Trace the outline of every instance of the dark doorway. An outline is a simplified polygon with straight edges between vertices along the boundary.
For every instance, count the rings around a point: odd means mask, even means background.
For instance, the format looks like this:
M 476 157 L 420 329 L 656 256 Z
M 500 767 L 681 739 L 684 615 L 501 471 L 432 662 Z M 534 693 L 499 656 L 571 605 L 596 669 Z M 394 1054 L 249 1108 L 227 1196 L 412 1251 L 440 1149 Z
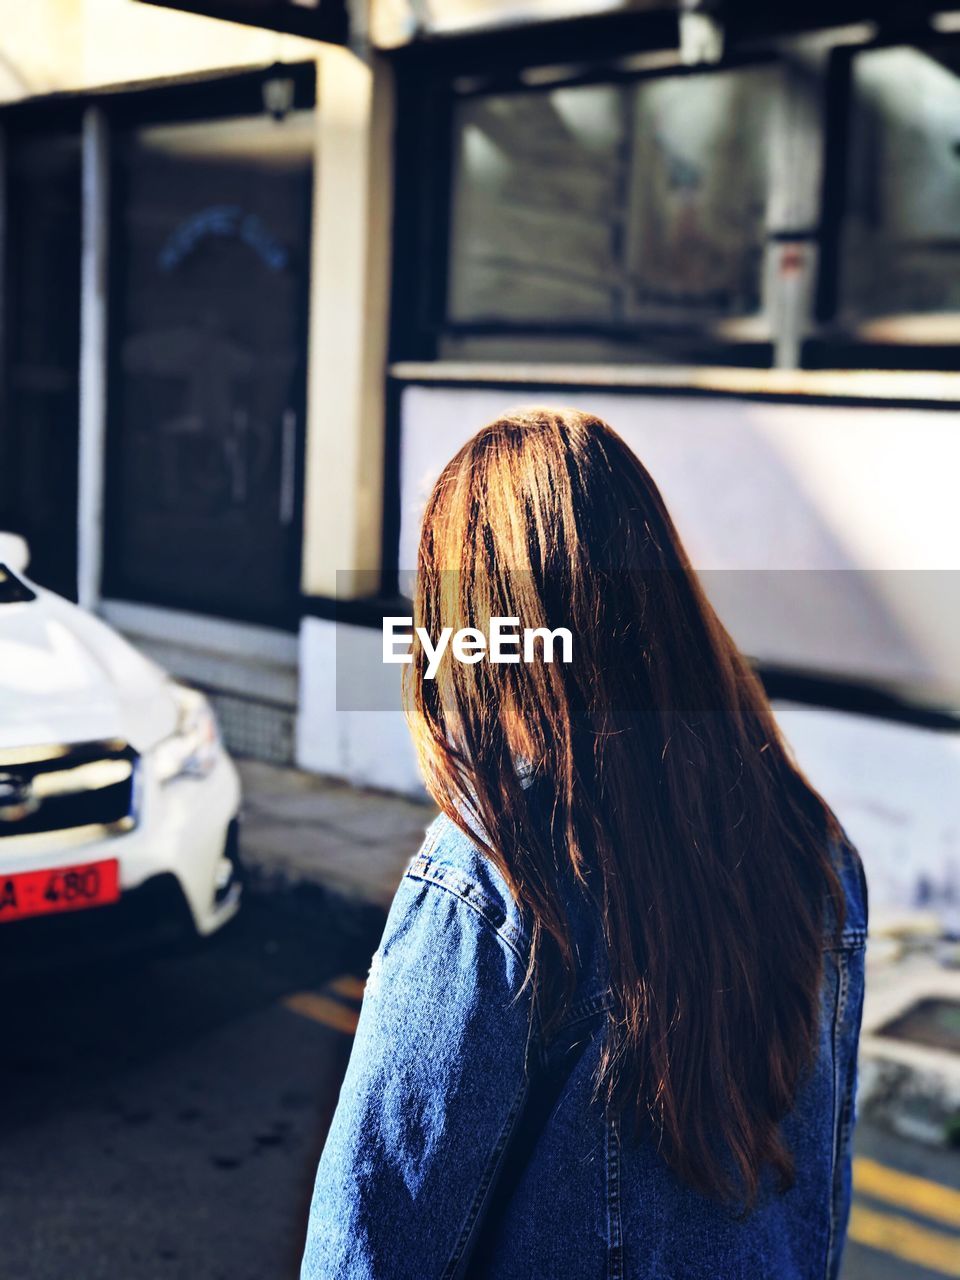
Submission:
M 300 469 L 304 410 L 314 118 L 311 110 L 292 110 L 279 119 L 263 114 L 145 124 L 114 135 L 111 342 L 111 388 L 105 593 L 115 596 L 276 625 L 296 624 L 301 534 Z
M 54 133 L 10 126 L 6 138 L 5 202 L 7 222 L 4 268 L 2 391 L 0 398 L 0 528 L 22 533 L 31 544 L 31 575 L 43 585 L 75 600 L 77 584 L 77 486 L 78 452 L 81 239 L 81 148 L 79 132 Z

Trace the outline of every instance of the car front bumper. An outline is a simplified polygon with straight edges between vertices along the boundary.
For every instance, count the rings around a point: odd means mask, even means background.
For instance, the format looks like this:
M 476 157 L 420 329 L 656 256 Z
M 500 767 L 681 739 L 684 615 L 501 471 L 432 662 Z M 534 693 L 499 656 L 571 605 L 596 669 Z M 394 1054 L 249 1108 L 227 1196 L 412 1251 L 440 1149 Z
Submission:
M 207 777 L 181 777 L 162 785 L 157 781 L 149 752 L 139 758 L 136 791 L 136 824 L 131 831 L 104 834 L 81 844 L 72 843 L 67 832 L 9 838 L 0 842 L 0 876 L 117 859 L 121 894 L 120 903 L 35 919 L 13 921 L 0 925 L 0 951 L 27 941 L 27 934 L 74 935 L 94 942 L 99 930 L 106 936 L 117 926 L 124 932 L 158 933 L 210 935 L 238 911 L 242 889 L 236 831 L 241 792 L 236 769 L 224 751 Z

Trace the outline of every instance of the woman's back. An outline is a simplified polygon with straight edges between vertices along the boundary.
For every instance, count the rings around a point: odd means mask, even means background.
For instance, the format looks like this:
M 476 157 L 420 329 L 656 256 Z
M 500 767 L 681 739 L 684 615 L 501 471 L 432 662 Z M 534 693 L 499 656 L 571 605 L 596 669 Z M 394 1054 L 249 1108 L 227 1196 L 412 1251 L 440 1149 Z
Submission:
M 478 433 L 446 467 L 427 504 L 420 541 L 412 650 L 405 676 L 408 716 L 427 787 L 443 814 L 401 885 L 371 980 L 355 1050 L 319 1174 L 304 1276 L 330 1278 L 658 1276 L 804 1280 L 835 1275 L 845 1222 L 865 908 L 860 867 L 830 810 L 796 768 L 757 677 L 712 609 L 651 476 L 606 423 L 576 411 L 535 410 L 501 418 Z M 544 639 L 543 647 L 486 663 L 478 637 L 505 622 Z M 439 665 L 428 652 L 443 635 L 470 639 Z M 544 640 L 563 633 L 571 642 L 557 661 Z
M 629 1116 L 615 1117 L 596 1096 L 596 1075 L 609 1002 L 604 949 L 585 899 L 574 896 L 569 904 L 580 965 L 577 989 L 561 1025 L 544 1039 L 524 977 L 529 956 L 528 927 L 501 876 L 467 835 L 440 816 L 404 878 L 373 965 L 351 1062 L 318 1174 L 302 1280 L 447 1280 L 458 1275 L 510 1280 L 823 1280 L 836 1275 L 849 1206 L 850 1138 L 863 984 L 866 900 L 859 858 L 850 847 L 836 850 L 847 907 L 841 935 L 825 934 L 819 1050 L 782 1128 L 794 1159 L 794 1184 L 786 1192 L 765 1184 L 753 1210 L 746 1216 L 683 1185 L 658 1153 L 655 1132 L 637 1133 Z

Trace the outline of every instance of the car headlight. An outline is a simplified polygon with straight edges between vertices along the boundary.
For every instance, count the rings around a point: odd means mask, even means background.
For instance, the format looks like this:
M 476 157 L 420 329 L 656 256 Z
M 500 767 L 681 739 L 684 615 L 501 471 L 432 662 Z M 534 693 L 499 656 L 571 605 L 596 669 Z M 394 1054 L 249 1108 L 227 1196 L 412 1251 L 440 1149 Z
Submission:
M 153 754 L 156 773 L 161 785 L 183 777 L 204 778 L 213 770 L 220 753 L 221 745 L 215 716 L 206 698 L 197 691 L 178 684 L 172 684 L 172 691 L 178 707 L 178 722 L 174 732 L 159 743 Z

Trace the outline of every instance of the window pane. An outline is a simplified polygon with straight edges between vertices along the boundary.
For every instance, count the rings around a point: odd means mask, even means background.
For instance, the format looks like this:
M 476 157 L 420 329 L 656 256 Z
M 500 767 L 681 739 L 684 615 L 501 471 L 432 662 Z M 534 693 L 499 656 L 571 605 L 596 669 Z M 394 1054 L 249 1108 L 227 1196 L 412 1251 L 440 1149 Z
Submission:
M 629 226 L 631 318 L 648 323 L 667 324 L 755 314 L 760 310 L 772 133 L 778 89 L 778 72 L 762 68 L 651 80 L 638 85 L 635 96 L 632 177 L 633 196 Z
M 617 233 L 625 212 L 625 144 L 630 103 L 626 89 L 610 86 L 592 86 L 533 93 L 471 98 L 460 102 L 455 115 L 455 159 L 449 316 L 450 320 L 613 321 L 620 311 L 623 285 Z
M 851 328 L 877 340 L 934 341 L 956 335 L 956 322 L 950 315 L 960 310 L 960 56 L 953 50 L 898 47 L 860 53 L 854 65 L 849 197 L 843 244 L 841 318 Z
M 771 145 L 780 74 L 769 67 L 646 79 L 632 84 L 588 86 L 467 98 L 456 107 L 448 320 L 455 322 L 518 322 L 533 325 L 688 326 L 760 312 Z

